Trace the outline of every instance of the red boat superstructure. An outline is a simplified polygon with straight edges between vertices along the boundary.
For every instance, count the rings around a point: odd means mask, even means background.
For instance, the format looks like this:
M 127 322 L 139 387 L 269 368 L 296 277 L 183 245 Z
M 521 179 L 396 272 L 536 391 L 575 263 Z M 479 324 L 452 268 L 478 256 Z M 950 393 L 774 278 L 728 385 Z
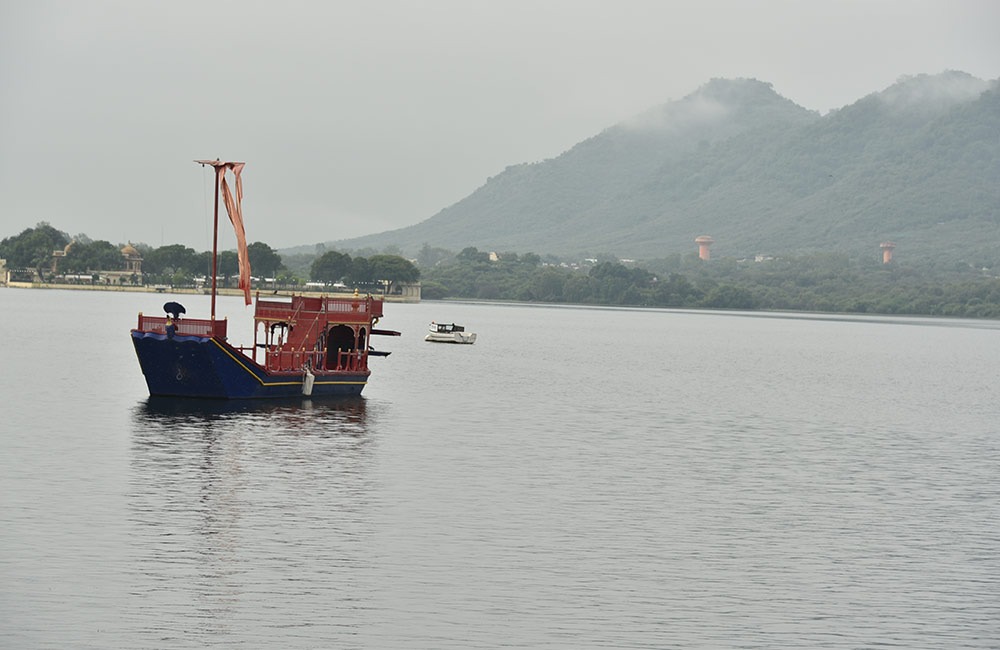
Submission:
M 349 298 L 292 296 L 289 301 L 257 299 L 255 317 L 255 338 L 251 356 L 256 363 L 258 350 L 262 351 L 260 364 L 270 373 L 301 372 L 303 368 L 310 368 L 316 374 L 341 371 L 368 372 L 368 338 L 373 333 L 373 325 L 382 315 L 383 301 L 369 296 Z
M 254 340 L 251 346 L 235 346 L 227 343 L 227 320 L 195 319 L 139 315 L 138 327 L 132 331 L 133 342 L 151 394 L 190 397 L 233 398 L 284 397 L 298 395 L 340 395 L 359 394 L 370 375 L 368 357 L 388 355 L 370 348 L 369 340 L 372 335 L 399 335 L 394 331 L 375 329 L 375 325 L 382 314 L 383 300 L 369 296 L 339 297 L 293 295 L 287 298 L 262 299 L 257 294 L 254 318 Z M 168 321 L 174 325 L 172 337 L 167 331 Z
M 215 275 L 219 194 L 223 194 L 229 215 L 237 232 L 241 282 L 246 301 L 250 305 L 249 270 L 240 204 L 243 186 L 239 176 L 245 164 L 217 161 L 195 161 L 216 169 L 215 233 L 213 241 L 213 277 L 210 319 L 179 318 L 179 313 L 166 316 L 146 316 L 140 312 L 137 326 L 131 333 L 134 347 L 151 395 L 166 396 L 234 399 L 310 395 L 359 395 L 370 375 L 368 357 L 388 355 L 370 348 L 369 340 L 372 335 L 400 335 L 396 332 L 374 328 L 383 313 L 383 300 L 369 296 L 318 296 L 256 297 L 253 345 L 233 346 L 227 340 L 228 321 L 215 319 L 216 293 Z M 231 170 L 237 180 L 235 197 L 230 191 L 224 175 Z M 166 303 L 164 311 L 185 311 L 178 303 Z

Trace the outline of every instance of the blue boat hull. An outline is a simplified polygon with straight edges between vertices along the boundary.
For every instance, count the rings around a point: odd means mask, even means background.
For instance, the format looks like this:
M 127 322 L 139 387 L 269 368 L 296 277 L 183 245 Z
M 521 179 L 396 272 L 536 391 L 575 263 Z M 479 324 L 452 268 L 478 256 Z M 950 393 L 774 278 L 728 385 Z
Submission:
M 151 396 L 190 397 L 212 399 L 248 399 L 302 396 L 303 377 L 298 375 L 272 375 L 224 342 L 211 337 L 176 335 L 172 337 L 156 333 L 133 330 L 131 334 L 134 347 Z M 367 381 L 370 371 L 316 374 L 311 397 L 360 395 Z

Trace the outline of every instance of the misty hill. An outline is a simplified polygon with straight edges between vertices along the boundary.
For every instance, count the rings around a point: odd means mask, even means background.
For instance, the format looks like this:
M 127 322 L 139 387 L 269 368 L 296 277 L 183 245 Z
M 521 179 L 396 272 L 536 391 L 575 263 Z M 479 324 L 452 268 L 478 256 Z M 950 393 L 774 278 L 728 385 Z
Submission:
M 424 244 L 458 251 L 467 246 L 490 250 L 564 254 L 603 253 L 646 259 L 695 250 L 694 238 L 705 233 L 715 238 L 714 255 L 784 254 L 820 250 L 877 255 L 879 242 L 890 239 L 898 244 L 897 255 L 912 257 L 946 256 L 974 261 L 997 258 L 1000 241 L 1000 86 L 957 71 L 902 79 L 894 85 L 822 117 L 775 93 L 769 84 L 750 79 L 713 80 L 681 100 L 662 105 L 603 131 L 552 160 L 509 167 L 464 199 L 420 223 L 408 228 L 327 244 L 339 248 L 385 247 L 394 244 L 412 255 Z

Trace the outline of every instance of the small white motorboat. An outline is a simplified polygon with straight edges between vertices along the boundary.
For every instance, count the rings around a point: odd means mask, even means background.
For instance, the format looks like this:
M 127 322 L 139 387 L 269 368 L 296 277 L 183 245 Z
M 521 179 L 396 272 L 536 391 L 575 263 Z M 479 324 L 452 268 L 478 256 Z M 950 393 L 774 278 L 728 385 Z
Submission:
M 471 332 L 466 332 L 464 326 L 459 325 L 452 323 L 438 323 L 432 322 L 430 325 L 430 331 L 425 337 L 425 341 L 446 343 L 467 344 L 471 344 L 475 342 L 476 338 L 476 334 Z

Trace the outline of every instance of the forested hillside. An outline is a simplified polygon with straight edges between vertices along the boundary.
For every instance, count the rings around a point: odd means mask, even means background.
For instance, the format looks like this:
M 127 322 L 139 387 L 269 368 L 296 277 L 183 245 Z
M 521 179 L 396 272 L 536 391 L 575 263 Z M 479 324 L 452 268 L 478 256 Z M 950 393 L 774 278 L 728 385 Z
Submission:
M 941 256 L 992 266 L 1000 252 L 1000 86 L 957 72 L 906 78 L 889 88 L 821 117 L 776 94 L 769 84 L 754 80 L 713 80 L 690 95 L 612 127 L 551 160 L 509 167 L 464 199 L 413 227 L 327 245 L 342 249 L 395 246 L 412 255 L 424 244 L 456 250 L 472 245 L 485 250 L 532 250 L 563 255 L 603 254 L 647 260 L 693 249 L 695 236 L 709 234 L 716 240 L 712 255 L 740 257 L 825 251 L 878 255 L 878 243 L 889 238 L 898 244 L 897 254 L 914 260 Z

